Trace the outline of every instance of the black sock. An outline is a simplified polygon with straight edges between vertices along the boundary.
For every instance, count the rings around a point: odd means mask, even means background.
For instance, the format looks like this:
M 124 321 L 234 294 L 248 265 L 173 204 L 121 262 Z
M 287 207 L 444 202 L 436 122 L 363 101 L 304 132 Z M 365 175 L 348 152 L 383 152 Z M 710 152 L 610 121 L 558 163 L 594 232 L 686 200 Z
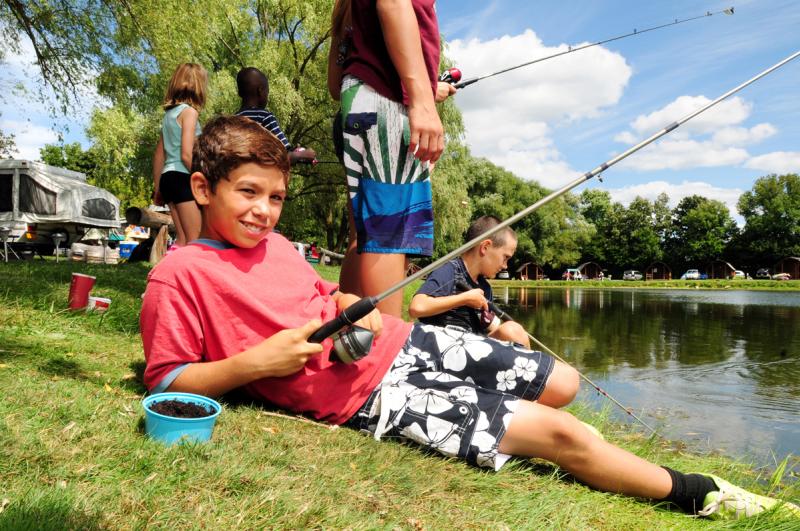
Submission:
M 667 467 L 662 467 L 668 472 L 672 480 L 672 489 L 669 495 L 665 500 L 670 502 L 676 505 L 689 514 L 695 514 L 703 508 L 704 499 L 709 492 L 718 490 L 718 488 L 712 479 L 706 475 L 698 474 L 684 474 L 671 469 Z

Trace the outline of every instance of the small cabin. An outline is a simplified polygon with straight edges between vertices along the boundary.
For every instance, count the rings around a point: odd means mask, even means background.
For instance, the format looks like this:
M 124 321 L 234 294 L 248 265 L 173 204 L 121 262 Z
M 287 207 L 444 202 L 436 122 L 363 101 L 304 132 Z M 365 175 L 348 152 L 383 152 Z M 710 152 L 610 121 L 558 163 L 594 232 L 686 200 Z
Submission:
M 736 269 L 733 265 L 728 262 L 721 260 L 715 260 L 708 265 L 708 279 L 729 279 L 733 277 Z
M 544 277 L 544 272 L 541 266 L 532 262 L 526 262 L 516 269 L 516 277 L 521 280 L 542 280 Z
M 777 262 L 774 268 L 774 273 L 786 273 L 790 274 L 792 279 L 800 279 L 800 257 L 787 257 Z
M 645 280 L 672 280 L 672 274 L 671 269 L 665 262 L 656 261 L 648 266 L 645 271 Z
M 587 262 L 577 266 L 584 280 L 597 280 L 602 279 L 605 275 L 603 272 L 603 268 L 598 264 L 594 262 Z

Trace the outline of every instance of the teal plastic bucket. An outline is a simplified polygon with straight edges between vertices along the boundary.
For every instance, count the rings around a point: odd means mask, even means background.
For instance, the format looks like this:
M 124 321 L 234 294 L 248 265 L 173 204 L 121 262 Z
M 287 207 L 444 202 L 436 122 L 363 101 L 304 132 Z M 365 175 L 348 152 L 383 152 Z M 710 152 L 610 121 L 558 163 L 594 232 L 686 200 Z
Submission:
M 142 401 L 145 412 L 145 429 L 149 437 L 170 444 L 185 442 L 204 442 L 210 440 L 216 420 L 222 409 L 221 405 L 213 399 L 203 396 L 189 393 L 171 392 L 155 394 L 147 397 Z M 162 415 L 152 410 L 151 405 L 164 400 L 175 400 L 186 403 L 192 403 L 214 410 L 213 414 L 206 417 L 196 418 L 181 418 Z

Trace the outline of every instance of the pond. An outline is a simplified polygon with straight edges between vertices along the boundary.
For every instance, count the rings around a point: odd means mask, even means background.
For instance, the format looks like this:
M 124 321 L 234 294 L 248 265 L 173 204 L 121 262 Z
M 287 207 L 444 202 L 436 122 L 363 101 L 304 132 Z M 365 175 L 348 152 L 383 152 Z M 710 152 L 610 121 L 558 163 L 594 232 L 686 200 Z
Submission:
M 684 441 L 697 450 L 718 450 L 766 464 L 800 452 L 800 294 L 751 291 L 543 288 L 497 288 L 495 301 L 539 339 L 667 437 Z M 580 397 L 601 403 L 607 402 L 584 382 Z M 615 418 L 633 420 L 614 406 Z

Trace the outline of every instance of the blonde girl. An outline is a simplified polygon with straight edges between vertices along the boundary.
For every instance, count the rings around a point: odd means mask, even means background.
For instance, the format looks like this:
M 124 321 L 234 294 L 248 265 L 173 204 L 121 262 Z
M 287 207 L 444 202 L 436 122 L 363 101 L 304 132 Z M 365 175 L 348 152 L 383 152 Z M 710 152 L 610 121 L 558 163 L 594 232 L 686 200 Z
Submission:
M 194 141 L 201 131 L 198 121 L 199 111 L 205 106 L 208 75 L 206 71 L 201 65 L 193 63 L 184 63 L 178 66 L 170 80 L 163 104 L 165 112 L 162 122 L 161 134 L 153 156 L 154 202 L 158 205 L 168 205 L 175 225 L 177 236 L 176 245 L 179 247 L 198 238 L 201 226 L 201 215 L 190 188 L 190 176 Z

